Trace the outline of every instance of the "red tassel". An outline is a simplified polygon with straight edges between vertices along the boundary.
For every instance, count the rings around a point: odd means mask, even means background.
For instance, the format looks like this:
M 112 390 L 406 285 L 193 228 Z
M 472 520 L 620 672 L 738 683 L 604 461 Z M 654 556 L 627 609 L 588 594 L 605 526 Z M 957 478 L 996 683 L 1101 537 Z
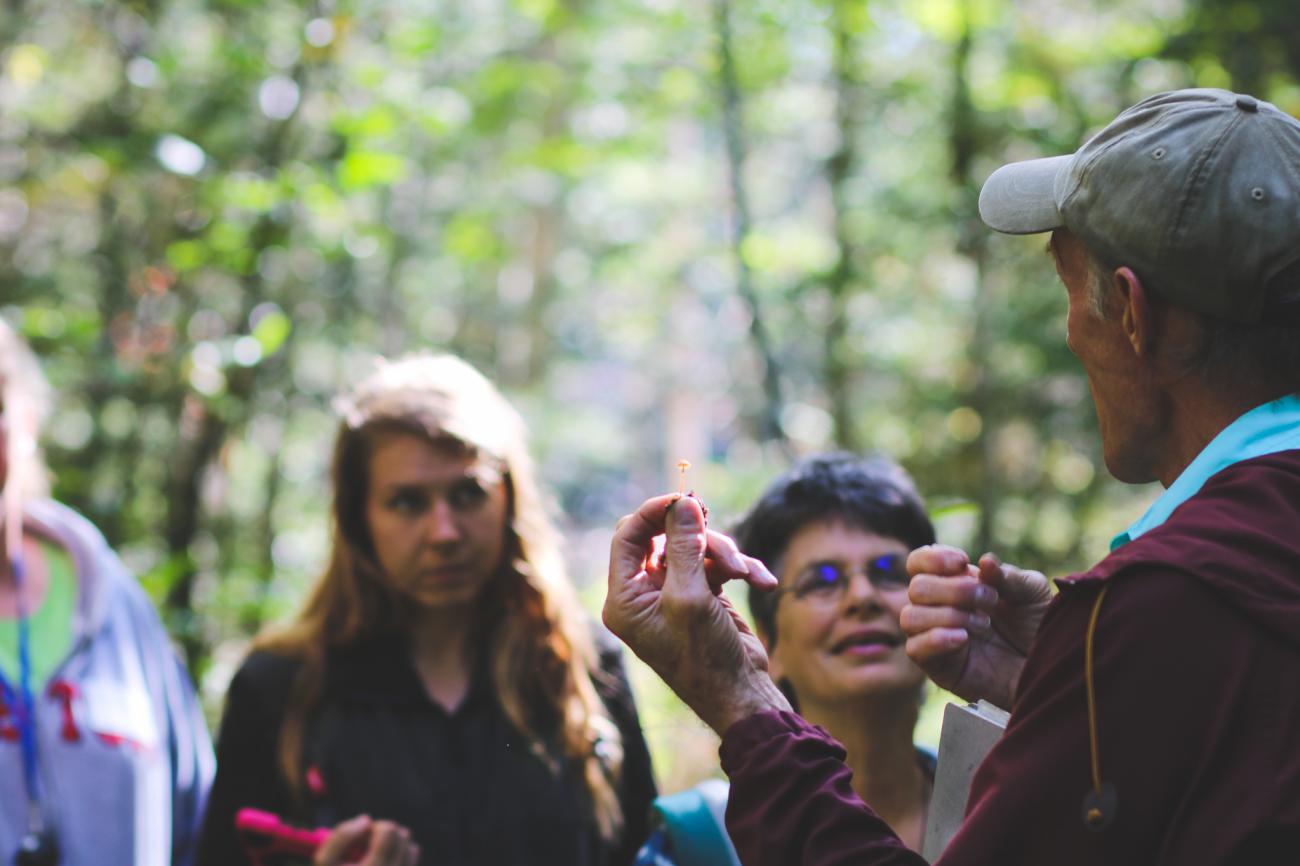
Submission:
M 143 745 L 135 740 L 123 735 L 108 733 L 95 732 L 97 737 L 106 745 L 113 747 L 117 747 L 126 746 L 136 751 L 143 751 Z
M 62 721 L 61 736 L 64 741 L 73 742 L 80 740 L 80 732 L 75 723 L 72 707 L 72 702 L 77 693 L 76 685 L 65 680 L 55 680 L 50 683 L 48 690 L 49 696 L 59 701 L 62 715 Z
M 8 742 L 17 742 L 20 738 L 19 730 L 12 716 L 11 710 L 7 702 L 0 696 L 0 740 Z

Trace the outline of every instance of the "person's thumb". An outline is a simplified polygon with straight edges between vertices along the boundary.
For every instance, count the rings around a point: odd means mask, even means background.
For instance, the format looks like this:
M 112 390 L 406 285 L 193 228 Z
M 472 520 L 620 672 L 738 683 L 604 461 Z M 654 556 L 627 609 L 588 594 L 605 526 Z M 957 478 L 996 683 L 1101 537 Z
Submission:
M 680 593 L 709 592 L 704 565 L 707 542 L 705 518 L 701 504 L 692 496 L 683 496 L 670 506 L 665 525 L 665 540 L 664 558 L 667 571 L 664 588 Z
M 363 844 L 372 827 L 372 819 L 366 815 L 360 815 L 336 825 L 317 853 L 313 862 L 319 866 L 333 866 L 346 863 L 349 855 L 364 850 Z
M 1040 572 L 1021 568 L 1000 562 L 997 556 L 991 553 L 986 553 L 979 559 L 979 576 L 981 581 L 997 589 L 1002 599 L 1013 606 L 1048 600 L 1050 596 L 1050 590 L 1046 577 Z

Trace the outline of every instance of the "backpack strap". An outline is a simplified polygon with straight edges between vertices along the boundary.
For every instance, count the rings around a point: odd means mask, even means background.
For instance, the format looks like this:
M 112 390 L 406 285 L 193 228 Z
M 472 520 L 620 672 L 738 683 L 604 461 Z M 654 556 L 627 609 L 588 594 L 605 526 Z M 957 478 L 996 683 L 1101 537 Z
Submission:
M 724 780 L 710 779 L 682 792 L 657 798 L 654 802 L 654 808 L 668 834 L 677 866 L 741 866 L 737 853 L 725 829 L 724 816 L 729 787 Z

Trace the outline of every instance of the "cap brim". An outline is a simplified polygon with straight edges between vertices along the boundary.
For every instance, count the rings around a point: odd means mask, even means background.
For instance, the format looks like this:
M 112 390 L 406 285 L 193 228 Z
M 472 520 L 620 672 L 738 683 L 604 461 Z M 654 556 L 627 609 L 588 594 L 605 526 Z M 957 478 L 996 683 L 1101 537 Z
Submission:
M 1050 231 L 1063 225 L 1055 194 L 1058 176 L 1067 170 L 1073 154 L 1008 164 L 998 169 L 986 180 L 979 197 L 979 213 L 984 223 L 996 231 L 1012 234 L 1030 234 Z

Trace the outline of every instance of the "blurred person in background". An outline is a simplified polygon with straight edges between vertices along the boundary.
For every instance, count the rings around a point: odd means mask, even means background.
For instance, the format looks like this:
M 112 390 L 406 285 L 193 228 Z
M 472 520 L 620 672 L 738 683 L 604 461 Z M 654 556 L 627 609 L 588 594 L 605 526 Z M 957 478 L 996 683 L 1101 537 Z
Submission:
M 936 541 L 933 526 L 911 479 L 900 466 L 884 458 L 841 453 L 808 457 L 771 484 L 736 527 L 733 535 L 740 552 L 761 561 L 780 581 L 776 592 L 750 592 L 749 599 L 756 631 L 768 653 L 771 676 L 803 718 L 826 729 L 845 749 L 855 792 L 876 809 L 909 847 L 920 851 L 935 769 L 935 756 L 912 745 L 923 695 L 925 675 L 907 656 L 898 617 L 908 598 L 908 552 Z M 724 782 L 712 780 L 688 791 L 659 798 L 655 805 L 661 821 L 638 856 L 638 866 L 698 866 L 739 863 L 720 820 L 727 793 Z
M 207 791 L 214 772 L 211 742 L 191 684 L 148 598 L 95 528 L 81 516 L 48 498 L 47 472 L 38 445 L 41 422 L 49 410 L 50 391 L 33 354 L 11 327 L 0 319 L 0 477 L 4 498 L 4 556 L 0 568 L 0 863 L 159 866 L 192 862 Z
M 200 863 L 223 866 L 248 863 L 235 832 L 236 810 L 253 806 L 304 826 L 336 826 L 335 838 L 370 847 L 367 863 L 628 865 L 645 834 L 654 788 L 649 758 L 617 644 L 583 613 L 565 571 L 558 535 L 546 514 L 519 415 L 481 374 L 454 356 L 417 355 L 382 365 L 343 400 L 332 465 L 333 539 L 329 563 L 295 623 L 259 638 L 231 684 L 219 739 L 219 767 L 201 846 Z M 324 852 L 316 862 L 340 862 Z

